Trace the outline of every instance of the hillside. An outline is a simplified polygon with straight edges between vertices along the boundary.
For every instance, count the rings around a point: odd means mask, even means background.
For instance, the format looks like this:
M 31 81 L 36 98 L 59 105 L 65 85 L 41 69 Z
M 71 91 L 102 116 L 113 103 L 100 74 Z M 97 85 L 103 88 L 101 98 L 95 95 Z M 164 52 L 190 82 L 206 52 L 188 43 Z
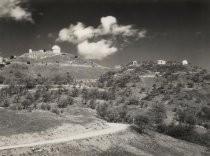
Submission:
M 138 65 L 126 65 L 121 71 L 109 72 L 101 76 L 98 82 L 98 86 L 105 89 L 113 92 L 117 98 L 104 107 L 102 117 L 108 121 L 121 122 L 125 121 L 129 123 L 142 124 L 163 133 L 182 139 L 207 145 L 209 146 L 210 136 L 210 115 L 209 117 L 210 111 L 210 76 L 206 70 L 192 65 L 185 65 L 175 62 L 170 62 L 165 65 L 159 65 L 154 62 L 151 61 L 147 62 L 143 62 Z
M 143 62 L 135 65 L 129 64 L 125 66 L 120 70 L 114 71 L 110 71 L 100 76 L 97 81 L 76 81 L 70 73 L 63 72 L 59 73 L 59 70 L 72 68 L 70 66 L 66 67 L 62 67 L 51 65 L 42 66 L 35 63 L 20 62 L 13 62 L 2 69 L 0 78 L 2 85 L 0 92 L 0 107 L 2 107 L 0 121 L 1 137 L 0 141 L 2 149 L 22 145 L 18 154 L 14 153 L 15 149 L 0 151 L 0 153 L 7 155 L 13 154 L 16 155 L 24 154 L 35 155 L 53 155 L 70 153 L 74 155 L 121 155 L 125 153 L 131 155 L 208 155 L 208 149 L 210 146 L 210 137 L 209 128 L 210 120 L 209 116 L 210 88 L 209 84 L 210 76 L 204 69 L 190 65 L 181 65 L 180 63 L 172 62 L 165 65 L 159 65 L 154 62 Z M 130 126 L 130 128 L 115 134 L 103 134 L 108 125 L 107 121 L 114 123 L 123 123 Z M 69 140 L 65 143 L 55 139 L 72 137 L 70 135 L 76 135 L 80 139 L 76 140 Z M 90 138 L 80 138 L 81 134 L 88 132 L 92 133 Z M 103 135 L 99 136 L 91 136 L 95 132 Z M 30 147 L 32 145 L 38 145 L 39 141 L 43 146 Z M 83 67 L 87 69 L 97 69 L 94 67 Z M 59 144 L 48 144 L 54 142 Z M 46 76 L 43 75 L 48 71 Z M 42 74 L 38 73 L 42 70 Z M 96 130 L 103 130 L 99 132 Z
M 52 54 L 45 56 L 45 55 L 39 59 L 37 59 L 29 57 L 29 53 L 26 53 L 14 59 L 10 60 L 10 64 L 6 65 L 6 67 L 2 69 L 1 73 L 5 76 L 6 76 L 10 77 L 13 70 L 26 70 L 27 74 L 31 75 L 31 76 L 35 77 L 38 75 L 40 75 L 46 78 L 53 77 L 57 75 L 65 75 L 68 73 L 73 77 L 76 79 L 95 79 L 99 78 L 100 75 L 110 70 L 110 68 L 105 67 L 98 64 L 90 60 L 86 60 L 81 58 L 80 57 L 65 53 L 58 54 L 56 55 Z

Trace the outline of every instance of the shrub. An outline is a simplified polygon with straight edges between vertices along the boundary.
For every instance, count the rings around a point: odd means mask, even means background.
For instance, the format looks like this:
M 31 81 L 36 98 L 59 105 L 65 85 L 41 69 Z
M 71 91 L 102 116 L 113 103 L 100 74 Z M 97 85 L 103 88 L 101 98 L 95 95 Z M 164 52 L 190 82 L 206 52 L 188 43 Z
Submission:
M 176 117 L 177 121 L 178 121 L 185 124 L 194 125 L 196 124 L 196 118 L 194 112 L 193 112 L 189 109 L 185 110 L 178 110 L 176 116 L 177 114 L 177 119 Z
M 96 100 L 92 99 L 88 102 L 87 106 L 91 108 L 91 109 L 95 109 L 96 107 Z
M 127 105 L 139 105 L 139 103 L 138 99 L 134 98 L 130 98 L 128 102 L 127 101 Z
M 108 121 L 113 122 L 123 122 L 125 121 L 126 113 L 126 106 L 119 106 L 115 107 L 109 107 L 107 110 L 105 117 Z
M 3 103 L 2 107 L 9 107 L 10 103 L 11 102 L 7 99 L 5 99 Z
M 5 80 L 5 77 L 1 75 L 0 76 L 0 84 L 3 84 Z
M 201 107 L 203 108 L 199 111 L 198 115 L 201 119 L 202 118 L 210 120 L 210 108 L 208 107 Z
M 69 97 L 61 99 L 58 101 L 58 107 L 61 108 L 65 108 L 69 105 L 72 105 L 74 101 L 73 98 Z
M 43 110 L 49 110 L 47 111 L 51 110 L 51 105 L 46 103 L 42 103 L 41 108 Z
M 175 125 L 173 123 L 169 125 L 168 126 L 164 124 L 160 125 L 159 124 L 158 130 L 159 132 L 164 133 L 173 137 L 184 140 L 188 141 L 202 145 L 209 147 L 210 147 L 210 137 L 209 133 L 201 134 L 199 134 L 193 130 L 194 128 L 194 126 L 189 125 L 185 124 L 181 124 Z
M 161 124 L 162 124 L 163 120 L 166 116 L 166 110 L 164 104 L 161 104 L 157 103 L 153 105 L 152 106 L 152 107 L 150 111 L 152 122 L 154 122 L 154 124 L 158 124 L 156 125 Z
M 23 109 L 25 109 L 29 108 L 30 104 L 31 106 L 31 101 L 27 99 L 22 102 Z
M 54 113 L 58 115 L 60 114 L 60 112 L 58 108 L 53 108 L 52 111 L 52 113 Z
M 146 116 L 142 115 L 138 115 L 134 117 L 134 121 L 133 121 L 135 125 L 137 125 L 139 128 L 140 132 L 144 132 L 144 130 L 148 127 L 149 123 L 149 118 Z
M 188 125 L 184 124 L 179 124 L 177 125 L 171 124 L 168 126 L 164 124 L 158 126 L 158 131 L 162 133 L 164 133 L 173 137 L 181 139 L 184 137 L 189 135 L 193 130 L 193 126 Z
M 35 87 L 36 85 L 35 80 L 32 78 L 25 78 L 27 79 L 23 79 L 23 83 L 25 84 L 27 89 L 31 89 Z
M 77 88 L 73 88 L 73 90 L 71 92 L 71 96 L 74 97 L 78 97 L 79 93 L 79 90 Z
M 114 93 L 106 91 L 98 91 L 98 93 L 96 93 L 97 98 L 99 99 L 108 101 L 109 100 L 113 100 L 115 97 Z
M 46 103 L 46 102 L 50 102 L 51 98 L 51 93 L 47 92 L 44 92 L 42 96 L 42 101 Z
M 101 75 L 98 81 L 101 83 L 103 83 L 111 79 L 115 73 L 114 71 L 110 71 L 106 73 L 102 75 Z
M 103 118 L 106 116 L 107 112 L 108 104 L 106 103 L 100 103 L 102 104 L 97 105 L 96 110 L 98 115 Z

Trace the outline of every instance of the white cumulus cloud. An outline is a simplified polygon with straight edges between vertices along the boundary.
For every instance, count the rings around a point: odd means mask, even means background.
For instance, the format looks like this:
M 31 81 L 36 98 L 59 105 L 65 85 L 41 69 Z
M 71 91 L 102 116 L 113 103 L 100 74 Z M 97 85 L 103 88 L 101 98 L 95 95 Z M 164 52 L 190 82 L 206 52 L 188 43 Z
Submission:
M 110 42 L 105 40 L 101 40 L 97 42 L 88 42 L 87 40 L 83 42 L 79 44 L 78 43 L 77 49 L 78 47 L 78 51 L 80 55 L 87 59 L 96 59 L 101 60 L 114 53 L 117 52 L 118 49 L 115 47 L 113 45 L 112 47 Z
M 29 12 L 24 8 L 20 6 L 22 1 L 24 0 L 0 0 L 0 17 L 10 17 L 18 21 L 24 20 L 28 21 L 33 22 L 31 15 L 31 13 Z
M 76 45 L 78 49 L 79 54 L 85 57 L 85 58 L 94 59 L 98 59 L 100 60 L 112 54 L 126 45 L 128 43 L 134 39 L 137 40 L 146 37 L 146 30 L 139 30 L 134 28 L 133 25 L 119 25 L 117 20 L 115 17 L 111 16 L 107 16 L 105 17 L 101 17 L 100 23 L 97 27 L 89 26 L 85 26 L 82 22 L 78 22 L 76 25 L 72 24 L 67 28 L 65 28 L 61 29 L 58 35 L 57 41 L 62 42 L 68 42 Z
M 60 31 L 59 34 L 59 38 L 56 40 L 61 41 L 67 41 L 71 43 L 76 44 L 84 41 L 90 38 L 94 37 L 94 36 L 96 29 L 95 30 L 92 26 L 86 27 L 85 26 L 83 23 L 79 22 L 75 25 L 72 24 L 68 27 L 70 28 L 65 28 Z
M 114 25 L 118 24 L 117 23 L 117 21 L 115 17 L 111 16 L 106 16 L 108 17 L 102 17 L 101 19 L 101 23 L 103 30 L 105 34 L 113 32 L 112 31 L 113 24 Z

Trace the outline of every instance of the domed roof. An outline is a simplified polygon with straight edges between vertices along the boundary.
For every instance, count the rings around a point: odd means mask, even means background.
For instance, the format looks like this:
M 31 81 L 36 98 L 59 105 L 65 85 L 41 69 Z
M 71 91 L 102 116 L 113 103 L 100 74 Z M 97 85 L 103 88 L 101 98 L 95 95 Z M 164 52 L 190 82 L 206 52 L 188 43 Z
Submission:
M 52 48 L 52 50 L 60 50 L 60 47 L 58 45 L 54 45 Z

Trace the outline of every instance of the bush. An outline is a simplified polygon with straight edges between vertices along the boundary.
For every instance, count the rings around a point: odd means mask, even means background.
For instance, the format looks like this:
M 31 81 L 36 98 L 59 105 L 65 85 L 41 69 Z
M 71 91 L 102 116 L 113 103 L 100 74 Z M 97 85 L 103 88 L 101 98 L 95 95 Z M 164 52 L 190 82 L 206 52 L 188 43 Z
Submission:
M 50 105 L 46 103 L 42 103 L 41 108 L 43 110 L 49 110 L 47 111 L 51 110 L 51 105 Z
M 58 108 L 53 108 L 52 111 L 52 113 L 54 113 L 58 115 L 60 114 L 60 112 Z
M 134 121 L 133 121 L 135 125 L 137 125 L 139 128 L 140 132 L 144 132 L 144 131 L 149 125 L 149 118 L 146 116 L 142 115 L 138 115 L 134 117 Z
M 78 97 L 79 93 L 79 90 L 77 88 L 73 88 L 73 90 L 71 92 L 71 96 L 74 97 Z
M 167 126 L 168 125 L 163 124 L 158 126 L 158 132 L 163 133 L 176 138 L 188 141 L 202 145 L 209 147 L 210 147 L 210 137 L 209 133 L 203 134 L 198 134 L 198 133 L 194 131 L 194 126 L 189 125 L 185 124 L 180 124 L 176 125 L 172 124 Z
M 157 131 L 158 129 L 158 132 L 164 133 L 173 137 L 181 139 L 184 137 L 189 135 L 192 131 L 194 127 L 189 125 L 183 124 L 174 125 L 173 123 L 169 125 L 168 126 L 164 124 L 159 125 Z
M 97 105 L 96 110 L 98 115 L 103 118 L 106 116 L 107 112 L 108 104 L 106 103 L 100 103 L 102 104 Z
M 1 75 L 0 76 L 0 84 L 3 84 L 5 80 L 5 77 Z
M 129 101 L 127 103 L 127 105 L 139 105 L 139 103 L 138 99 L 134 98 L 133 98 L 129 99 Z
M 10 103 L 11 102 L 7 99 L 5 99 L 3 103 L 2 107 L 9 107 Z
M 28 107 L 32 104 L 30 100 L 27 99 L 22 102 L 23 109 L 25 109 L 30 108 Z
M 192 110 L 178 110 L 176 116 L 177 114 L 177 121 L 181 122 L 182 123 L 191 125 L 195 125 L 197 121 L 196 120 L 195 114 L 192 112 L 190 111 Z
M 96 100 L 92 99 L 88 102 L 87 106 L 91 108 L 91 109 L 95 109 L 96 107 Z
M 163 120 L 166 116 L 166 110 L 164 104 L 161 104 L 157 103 L 153 105 L 152 106 L 152 107 L 150 111 L 152 122 L 157 125 L 162 124 Z
M 49 101 L 53 98 L 51 98 L 51 93 L 47 92 L 44 92 L 42 96 L 42 101 L 46 103 L 47 102 L 51 102 Z
M 72 105 L 74 101 L 73 98 L 69 97 L 61 99 L 58 101 L 58 107 L 61 108 L 65 108 L 69 105 Z
M 107 100 L 113 100 L 115 97 L 114 93 L 106 91 L 98 91 L 97 95 L 96 93 L 98 99 L 109 101 Z
M 202 107 L 202 108 L 198 114 L 199 117 L 201 118 L 210 120 L 210 108 L 208 107 Z
M 127 110 L 126 106 L 118 106 L 116 107 L 112 107 L 108 108 L 105 116 L 106 119 L 111 122 L 124 122 L 126 117 L 126 108 Z

